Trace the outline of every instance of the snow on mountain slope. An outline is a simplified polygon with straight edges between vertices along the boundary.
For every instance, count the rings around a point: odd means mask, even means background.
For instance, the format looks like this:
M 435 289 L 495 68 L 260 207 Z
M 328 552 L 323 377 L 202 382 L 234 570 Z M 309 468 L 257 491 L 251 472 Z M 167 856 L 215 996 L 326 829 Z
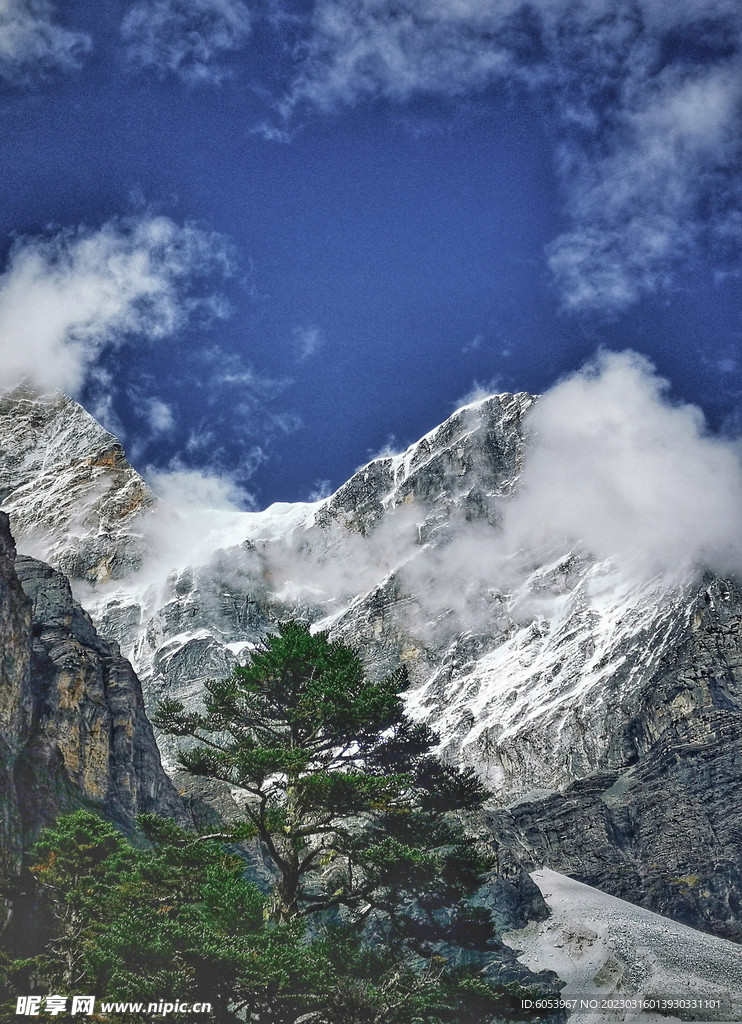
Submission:
M 160 505 L 126 461 L 119 444 L 76 404 L 61 396 L 37 397 L 15 392 L 0 406 L 0 480 L 20 550 L 31 550 L 77 580 L 77 593 L 104 634 L 118 640 L 140 673 L 150 706 L 166 692 L 196 702 L 204 679 L 228 672 L 243 652 L 281 618 L 291 615 L 319 624 L 360 649 L 371 672 L 382 673 L 404 661 L 410 672 L 409 708 L 439 730 L 447 755 L 473 763 L 504 799 L 560 787 L 598 768 L 620 766 L 639 753 L 630 725 L 642 708 L 641 698 L 691 628 L 699 597 L 687 585 L 632 579 L 620 564 L 595 562 L 577 550 L 507 550 L 499 527 L 528 451 L 523 420 L 536 399 L 526 394 L 494 396 L 464 407 L 401 454 L 374 459 L 330 497 L 315 503 L 278 505 L 261 512 L 181 511 Z M 20 422 L 21 446 L 10 444 Z
M 136 528 L 136 520 L 157 501 L 142 479 L 127 463 L 120 443 L 78 404 L 58 392 L 42 397 L 22 386 L 0 399 L 0 434 L 2 449 L 0 476 L 0 503 L 10 515 L 15 536 L 22 539 L 24 552 L 46 560 L 72 578 L 95 582 L 128 575 L 141 564 L 141 540 Z
M 411 694 L 410 709 L 429 720 L 446 740 L 446 750 L 478 766 L 493 790 L 515 796 L 528 789 L 557 788 L 604 763 L 609 741 L 647 680 L 651 678 L 685 624 L 691 602 L 687 594 L 671 591 L 659 580 L 643 583 L 626 581 L 617 566 L 607 563 L 573 565 L 578 560 L 571 555 L 536 571 L 505 599 L 500 614 L 508 616 L 498 644 L 489 642 L 487 651 L 463 664 L 448 652 L 434 672 Z
M 521 953 L 519 960 L 534 971 L 551 969 L 566 983 L 559 996 L 566 1001 L 577 998 L 577 1007 L 570 1015 L 570 1024 L 586 1024 L 615 1020 L 659 1021 L 663 1020 L 730 1021 L 742 1019 L 742 950 L 734 943 L 699 932 L 545 868 L 531 874 L 551 911 L 551 917 L 504 936 L 505 943 Z M 598 1002 L 596 1009 L 580 1008 L 580 1000 Z M 634 1004 L 640 999 L 649 1001 L 650 1007 L 644 1010 Z M 661 1008 L 652 1009 L 651 1003 L 675 1003 Z
M 139 673 L 149 710 L 166 694 L 197 706 L 205 680 L 226 675 L 279 620 L 296 616 L 355 646 L 371 674 L 383 674 L 405 663 L 409 673 L 408 708 L 439 731 L 445 756 L 473 765 L 494 790 L 491 824 L 502 850 L 530 868 L 546 864 L 718 935 L 742 940 L 742 818 L 738 797 L 742 774 L 742 591 L 726 578 L 648 577 L 621 560 L 597 560 L 579 546 L 557 540 L 514 543 L 508 524 L 520 509 L 518 487 L 531 443 L 526 418 L 536 399 L 526 394 L 494 396 L 464 407 L 402 454 L 379 457 L 363 467 L 332 495 L 318 502 L 278 504 L 261 512 L 178 509 L 158 500 L 126 461 L 119 443 L 72 400 L 18 391 L 0 401 L 0 487 L 20 551 L 32 553 L 66 572 L 102 636 L 119 642 Z M 176 742 L 160 738 L 165 760 L 175 760 Z

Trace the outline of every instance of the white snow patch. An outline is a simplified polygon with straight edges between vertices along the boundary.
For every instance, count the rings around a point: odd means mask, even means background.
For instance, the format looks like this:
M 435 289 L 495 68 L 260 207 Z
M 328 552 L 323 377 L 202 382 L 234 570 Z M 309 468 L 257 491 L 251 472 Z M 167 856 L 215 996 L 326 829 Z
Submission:
M 229 650 L 238 658 L 246 651 L 257 650 L 257 645 L 248 641 L 242 641 L 240 642 L 227 643 L 222 646 Z
M 566 982 L 560 998 L 578 997 L 665 999 L 720 1001 L 720 1006 L 678 1011 L 687 1020 L 739 1021 L 742 1017 L 742 947 L 735 943 L 706 934 L 612 896 L 547 868 L 531 873 L 552 913 L 546 921 L 529 923 L 527 927 L 503 936 L 505 943 L 522 954 L 518 959 L 534 972 L 550 969 Z M 630 1009 L 607 1012 L 577 1010 L 570 1015 L 570 1024 L 593 1024 L 608 1020 L 665 1021 L 679 1019 Z

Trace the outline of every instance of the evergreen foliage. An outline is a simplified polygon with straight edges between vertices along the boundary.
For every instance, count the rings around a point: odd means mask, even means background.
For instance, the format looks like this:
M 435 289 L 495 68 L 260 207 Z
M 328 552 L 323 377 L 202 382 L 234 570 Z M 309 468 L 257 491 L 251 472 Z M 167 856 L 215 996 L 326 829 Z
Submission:
M 142 816 L 137 847 L 96 814 L 80 810 L 43 831 L 30 855 L 43 925 L 35 953 L 19 961 L 6 949 L 0 955 L 9 994 L 92 993 L 107 999 L 149 1003 L 176 996 L 182 1002 L 211 1002 L 215 1021 L 263 1024 L 487 1024 L 517 1015 L 519 991 L 489 986 L 477 971 L 494 935 L 488 914 L 471 901 L 489 864 L 463 832 L 457 812 L 479 807 L 486 794 L 473 775 L 444 765 L 433 756 L 434 734 L 405 716 L 400 695 L 407 681 L 403 671 L 371 683 L 351 649 L 289 622 L 228 679 L 208 684 L 203 713 L 188 712 L 176 701 L 163 702 L 156 720 L 162 729 L 200 741 L 180 756 L 187 770 L 241 787 L 248 796 L 245 822 L 216 835 L 200 836 L 154 816 Z M 275 876 L 273 891 L 261 892 L 246 871 L 245 843 L 260 847 Z M 452 967 L 450 952 L 466 963 L 468 947 L 471 970 Z M 8 1003 L 0 1019 L 13 1018 L 13 1003 Z
M 326 990 L 329 971 L 324 953 L 305 941 L 301 925 L 264 926 L 264 897 L 245 876 L 245 861 L 219 843 L 202 839 L 154 817 L 143 816 L 139 824 L 153 843 L 150 849 L 134 849 L 114 827 L 87 811 L 77 811 L 43 832 L 33 851 L 41 901 L 50 914 L 46 949 L 34 957 L 8 963 L 5 974 L 15 992 L 95 993 L 103 998 L 156 1003 L 176 992 L 180 1001 L 212 1003 L 217 1021 L 237 1020 L 239 1012 L 262 1013 L 261 1021 L 295 1020 L 309 995 Z
M 487 794 L 473 773 L 445 765 L 430 752 L 438 739 L 426 725 L 412 722 L 405 714 L 401 696 L 408 682 L 403 669 L 375 683 L 366 678 L 361 662 L 351 649 L 297 622 L 288 622 L 227 679 L 207 683 L 203 713 L 186 711 L 179 701 L 162 702 L 154 721 L 167 734 L 196 738 L 198 745 L 181 753 L 180 762 L 190 772 L 231 783 L 247 792 L 246 825 L 239 838 L 257 837 L 275 870 L 277 881 L 269 911 L 274 922 L 336 909 L 344 922 L 368 923 L 389 942 L 408 942 L 421 954 L 430 953 L 437 941 L 475 935 L 478 943 L 485 939 L 489 921 L 468 903 L 489 863 L 464 834 L 454 812 L 480 807 Z

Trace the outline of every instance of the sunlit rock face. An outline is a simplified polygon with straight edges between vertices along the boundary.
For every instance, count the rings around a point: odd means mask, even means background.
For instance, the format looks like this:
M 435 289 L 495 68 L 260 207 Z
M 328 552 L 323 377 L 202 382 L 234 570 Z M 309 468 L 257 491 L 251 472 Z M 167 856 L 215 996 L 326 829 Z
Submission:
M 334 494 L 318 502 L 274 505 L 262 512 L 188 511 L 157 504 L 120 453 L 109 466 L 84 462 L 114 440 L 68 399 L 9 397 L 4 406 L 10 423 L 15 402 L 25 426 L 23 466 L 11 452 L 8 432 L 0 436 L 0 475 L 23 551 L 40 542 L 47 519 L 31 510 L 43 508 L 57 450 L 64 453 L 57 472 L 66 475 L 64 527 L 52 532 L 44 554 L 54 566 L 65 570 L 102 636 L 117 640 L 141 676 L 149 708 L 166 693 L 197 705 L 205 679 L 225 675 L 282 618 L 301 617 L 356 647 L 373 675 L 406 665 L 410 676 L 408 709 L 438 730 L 445 757 L 473 765 L 490 786 L 501 810 L 502 842 L 536 868 L 546 864 L 701 927 L 736 937 L 742 901 L 739 855 L 731 837 L 742 825 L 731 795 L 741 780 L 737 745 L 742 699 L 742 600 L 735 586 L 723 580 L 649 578 L 572 546 L 510 545 L 503 526 L 528 454 L 527 414 L 536 399 L 529 394 L 505 394 L 467 405 L 400 455 L 381 456 L 362 468 Z M 701 858 L 683 821 L 692 819 L 710 839 Z M 100 544 L 106 542 L 112 569 L 101 571 Z M 145 495 L 134 509 L 122 498 L 132 490 Z M 612 856 L 591 854 L 602 843 Z M 175 748 L 163 741 L 163 752 L 171 759 Z M 65 445 L 49 445 L 51 436 L 65 438 Z
M 95 583 L 126 576 L 140 564 L 141 550 L 136 524 L 141 513 L 157 501 L 140 476 L 128 465 L 121 444 L 78 404 L 58 392 L 44 397 L 23 386 L 0 400 L 0 436 L 3 440 L 0 462 L 0 505 L 10 516 L 13 535 L 22 539 L 22 551 L 48 561 L 70 577 Z

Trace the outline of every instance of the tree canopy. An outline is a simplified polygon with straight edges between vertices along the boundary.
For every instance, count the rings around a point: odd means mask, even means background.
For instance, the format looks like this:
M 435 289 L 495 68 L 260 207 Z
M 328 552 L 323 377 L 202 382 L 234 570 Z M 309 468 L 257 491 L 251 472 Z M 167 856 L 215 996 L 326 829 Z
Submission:
M 344 919 L 359 923 L 368 919 L 389 938 L 416 942 L 421 953 L 444 935 L 486 930 L 486 918 L 470 906 L 467 899 L 478 887 L 489 862 L 466 836 L 454 812 L 479 808 L 487 794 L 474 773 L 446 765 L 432 753 L 438 737 L 424 724 L 412 722 L 405 713 L 401 695 L 408 683 L 404 668 L 376 682 L 367 678 L 359 657 L 347 646 L 296 622 L 287 622 L 226 679 L 207 683 L 203 712 L 188 711 L 175 699 L 162 702 L 154 721 L 166 733 L 194 738 L 198 745 L 180 752 L 181 765 L 192 773 L 218 779 L 244 790 L 248 798 L 241 837 L 259 839 L 278 878 L 269 914 L 278 922 L 340 908 Z

